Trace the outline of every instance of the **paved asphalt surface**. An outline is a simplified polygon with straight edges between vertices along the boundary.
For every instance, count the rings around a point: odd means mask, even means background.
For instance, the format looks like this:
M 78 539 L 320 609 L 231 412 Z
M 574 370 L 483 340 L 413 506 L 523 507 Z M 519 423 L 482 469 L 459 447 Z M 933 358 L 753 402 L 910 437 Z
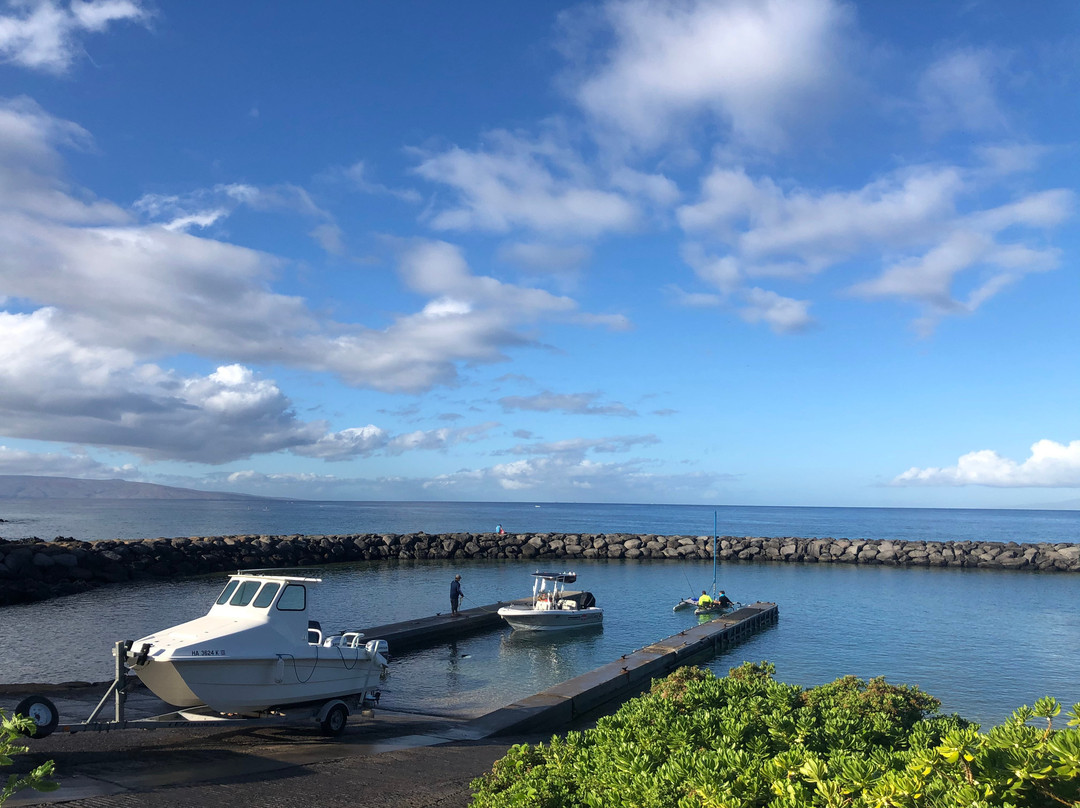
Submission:
M 23 772 L 46 760 L 55 760 L 61 788 L 55 792 L 20 791 L 4 807 L 11 808 L 35 805 L 63 805 L 69 808 L 98 808 L 128 806 L 204 806 L 222 804 L 257 806 L 353 806 L 419 808 L 423 806 L 467 806 L 471 797 L 470 781 L 488 771 L 513 743 L 547 740 L 547 735 L 468 740 L 462 719 L 376 710 L 373 716 L 353 716 L 341 737 L 325 738 L 314 723 L 271 727 L 202 727 L 101 732 L 55 733 L 46 738 L 26 741 L 30 751 L 15 758 L 15 765 L 2 773 Z M 103 690 L 99 687 L 49 693 L 66 722 L 87 716 Z M 9 712 L 22 694 L 0 694 L 0 707 Z M 145 706 L 131 699 L 129 714 Z

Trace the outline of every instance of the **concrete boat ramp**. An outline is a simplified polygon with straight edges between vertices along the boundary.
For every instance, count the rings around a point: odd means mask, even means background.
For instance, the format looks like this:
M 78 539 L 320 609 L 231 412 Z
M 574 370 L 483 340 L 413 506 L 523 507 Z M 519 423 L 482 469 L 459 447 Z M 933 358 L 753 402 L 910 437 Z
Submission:
M 652 681 L 683 665 L 704 662 L 779 620 L 777 604 L 758 602 L 695 626 L 537 694 L 469 720 L 376 709 L 374 716 L 354 715 L 345 734 L 332 740 L 321 737 L 315 725 L 261 726 L 258 719 L 239 729 L 202 725 L 149 732 L 58 732 L 44 739 L 27 741 L 31 751 L 16 758 L 16 772 L 53 758 L 56 762 L 62 788 L 49 794 L 22 790 L 5 804 L 9 807 L 70 802 L 88 806 L 136 805 L 153 791 L 155 803 L 165 788 L 176 797 L 190 792 L 191 805 L 218 802 L 229 794 L 240 797 L 274 782 L 276 797 L 306 781 L 299 799 L 312 796 L 313 773 L 333 773 L 334 777 L 370 787 L 373 766 L 380 771 L 387 805 L 454 804 L 473 778 L 488 770 L 512 743 L 545 741 L 552 731 L 584 723 L 647 689 Z M 459 616 L 442 615 L 365 629 L 366 636 L 387 639 L 392 652 L 421 648 L 450 639 L 503 626 L 495 604 L 463 610 Z M 74 722 L 89 714 L 103 687 L 0 686 L 0 707 L 9 712 L 27 692 L 43 693 L 55 702 L 64 722 Z M 128 696 L 127 709 L 129 717 L 150 716 L 168 709 L 141 687 Z M 342 789 L 355 802 L 357 789 Z M 338 804 L 322 793 L 321 804 Z

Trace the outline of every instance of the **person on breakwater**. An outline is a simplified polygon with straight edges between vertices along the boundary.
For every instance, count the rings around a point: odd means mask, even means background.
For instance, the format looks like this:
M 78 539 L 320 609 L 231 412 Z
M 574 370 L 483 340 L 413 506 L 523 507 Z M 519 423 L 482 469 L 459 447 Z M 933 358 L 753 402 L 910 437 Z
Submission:
M 500 522 L 496 527 L 496 531 L 498 535 L 505 535 L 505 532 Z
M 450 590 L 451 616 L 459 616 L 458 607 L 463 594 L 460 582 L 461 580 L 461 575 L 457 573 L 451 583 Z

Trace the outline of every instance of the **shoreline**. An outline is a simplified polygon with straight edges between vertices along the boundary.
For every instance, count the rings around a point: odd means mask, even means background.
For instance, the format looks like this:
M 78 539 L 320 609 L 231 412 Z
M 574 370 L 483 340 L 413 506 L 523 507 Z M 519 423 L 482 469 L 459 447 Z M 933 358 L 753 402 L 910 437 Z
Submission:
M 654 534 L 478 533 L 417 534 L 288 535 L 237 535 L 120 540 L 82 541 L 73 539 L 0 541 L 0 606 L 30 603 L 128 581 L 168 579 L 254 568 L 289 568 L 377 560 L 456 559 L 543 559 L 712 560 L 713 536 L 663 536 Z M 1080 573 L 1080 543 L 1021 544 L 1016 542 L 945 541 L 717 536 L 717 560 L 732 563 L 828 563 L 906 567 L 972 568 L 1055 573 Z

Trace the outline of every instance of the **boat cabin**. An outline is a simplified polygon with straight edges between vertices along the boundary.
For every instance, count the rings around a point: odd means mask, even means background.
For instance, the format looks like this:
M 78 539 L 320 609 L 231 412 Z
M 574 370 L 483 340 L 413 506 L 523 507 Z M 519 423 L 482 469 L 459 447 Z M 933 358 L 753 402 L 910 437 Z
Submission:
M 281 634 L 288 636 L 306 636 L 309 644 L 322 644 L 322 630 L 317 622 L 307 619 L 311 586 L 321 582 L 320 578 L 299 577 L 263 574 L 258 571 L 241 571 L 232 576 L 212 606 L 207 616 L 239 622 L 255 622 L 271 624 Z

